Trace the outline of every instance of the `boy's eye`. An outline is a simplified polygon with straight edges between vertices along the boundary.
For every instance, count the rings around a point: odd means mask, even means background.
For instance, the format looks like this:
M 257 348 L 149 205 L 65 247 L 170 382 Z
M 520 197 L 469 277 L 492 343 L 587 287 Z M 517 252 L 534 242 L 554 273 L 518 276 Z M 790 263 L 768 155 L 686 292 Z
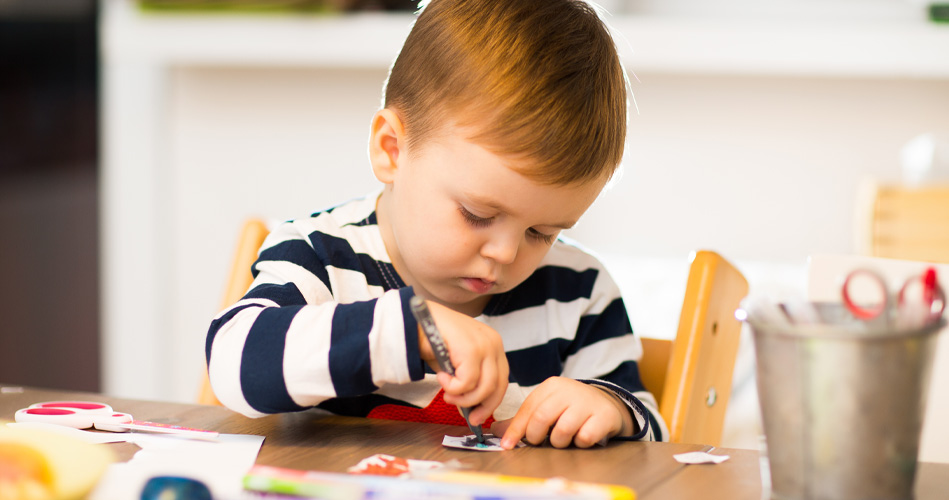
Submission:
M 542 233 L 532 228 L 528 230 L 529 237 L 542 242 L 547 245 L 551 245 L 558 235 L 554 234 L 548 234 Z
M 480 228 L 490 225 L 494 218 L 495 217 L 481 217 L 472 213 L 463 206 L 459 206 L 459 211 L 467 223 L 473 227 Z M 547 245 L 551 245 L 557 237 L 557 234 L 545 234 L 533 228 L 527 229 L 527 236 L 536 241 L 542 242 Z
M 490 224 L 493 218 L 485 218 L 474 215 L 463 206 L 459 206 L 459 210 L 466 222 L 475 227 L 484 227 Z

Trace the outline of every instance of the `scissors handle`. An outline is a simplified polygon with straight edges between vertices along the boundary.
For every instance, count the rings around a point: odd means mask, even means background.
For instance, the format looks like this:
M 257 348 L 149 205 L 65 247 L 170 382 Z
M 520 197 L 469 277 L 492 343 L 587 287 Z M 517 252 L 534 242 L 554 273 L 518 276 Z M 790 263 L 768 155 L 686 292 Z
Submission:
M 30 405 L 30 408 L 62 408 L 86 412 L 101 414 L 108 414 L 113 412 L 112 407 L 107 404 L 103 403 L 84 401 L 47 401 Z
M 107 430 L 115 432 L 123 432 L 127 430 L 123 425 L 131 423 L 133 419 L 131 415 L 126 413 L 116 412 L 108 405 L 103 403 L 84 401 L 49 401 L 36 403 L 15 413 L 15 421 L 20 422 L 31 422 L 61 425 L 78 429 L 88 429 L 94 427 L 101 430 Z
M 108 404 L 86 401 L 50 401 L 48 402 L 36 403 L 15 413 L 15 420 L 19 423 L 41 423 L 58 425 L 80 429 L 93 429 L 114 432 L 141 431 L 179 435 L 184 437 L 208 440 L 213 440 L 220 436 L 218 432 L 159 423 L 134 420 L 130 413 L 116 412 Z
M 15 421 L 19 423 L 30 422 L 61 425 L 78 429 L 86 429 L 93 427 L 93 415 L 88 413 L 79 413 L 71 409 L 59 408 L 25 408 L 15 412 Z
M 886 285 L 882 277 L 875 272 L 868 269 L 856 269 L 847 274 L 841 289 L 841 294 L 843 302 L 848 311 L 855 317 L 862 320 L 868 320 L 876 318 L 886 311 L 889 299 Z M 860 276 L 864 276 L 869 277 L 874 285 L 878 289 L 880 296 L 880 301 L 870 306 L 863 306 L 854 301 L 851 295 L 851 288 L 853 279 Z
M 944 290 L 937 284 L 935 268 L 929 267 L 921 274 L 912 276 L 905 281 L 895 296 L 890 296 L 886 283 L 881 275 L 870 269 L 856 269 L 847 274 L 841 289 L 842 300 L 848 311 L 856 318 L 862 320 L 871 320 L 885 313 L 888 321 L 895 320 L 895 325 L 898 329 L 920 327 L 941 317 L 944 312 L 946 304 Z M 852 296 L 853 280 L 858 277 L 869 278 L 880 299 L 872 305 L 863 305 L 855 301 Z
M 943 315 L 946 304 L 944 291 L 937 282 L 935 268 L 929 267 L 922 275 L 910 277 L 900 289 L 897 300 L 901 311 L 911 316 L 908 320 L 914 325 L 918 326 L 927 322 L 935 320 Z M 919 291 L 910 292 L 911 298 L 907 298 L 907 289 L 918 283 Z

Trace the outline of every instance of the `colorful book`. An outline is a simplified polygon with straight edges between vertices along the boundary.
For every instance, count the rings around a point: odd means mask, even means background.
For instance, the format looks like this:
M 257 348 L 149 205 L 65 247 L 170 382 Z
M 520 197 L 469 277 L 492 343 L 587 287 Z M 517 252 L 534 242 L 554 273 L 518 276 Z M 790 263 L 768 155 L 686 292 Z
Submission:
M 573 481 L 562 478 L 536 478 L 447 469 L 437 469 L 412 477 L 398 477 L 307 471 L 259 465 L 255 465 L 244 478 L 244 488 L 251 491 L 281 495 L 330 500 L 436 500 L 535 500 L 539 499 L 590 500 L 635 500 L 635 492 L 626 486 L 599 484 Z

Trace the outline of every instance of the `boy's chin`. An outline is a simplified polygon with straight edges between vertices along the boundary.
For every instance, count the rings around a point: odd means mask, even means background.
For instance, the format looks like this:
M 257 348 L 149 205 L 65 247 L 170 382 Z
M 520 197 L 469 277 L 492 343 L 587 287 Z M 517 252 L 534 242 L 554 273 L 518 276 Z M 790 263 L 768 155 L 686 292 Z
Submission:
M 491 294 L 476 294 L 465 290 L 464 293 L 458 293 L 448 294 L 438 298 L 438 302 L 455 311 L 474 316 L 480 315 L 484 308 L 491 299 Z

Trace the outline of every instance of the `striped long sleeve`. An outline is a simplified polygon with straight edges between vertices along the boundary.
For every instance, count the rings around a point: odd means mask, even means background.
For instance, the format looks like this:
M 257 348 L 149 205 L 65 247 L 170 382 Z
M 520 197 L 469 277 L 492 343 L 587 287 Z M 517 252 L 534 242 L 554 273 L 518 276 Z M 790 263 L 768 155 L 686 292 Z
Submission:
M 424 378 L 423 367 L 418 354 L 417 325 L 407 306 L 413 291 L 400 282 L 388 259 L 372 254 L 385 251 L 371 212 L 354 223 L 338 223 L 340 217 L 347 221 L 358 213 L 359 206 L 343 207 L 282 225 L 267 238 L 253 269 L 255 279 L 249 291 L 240 301 L 220 313 L 211 324 L 205 344 L 211 384 L 222 404 L 250 416 L 300 410 L 317 405 L 327 399 L 365 395 L 386 384 L 402 384 Z M 358 252 L 345 237 L 371 244 L 358 245 L 363 252 Z

